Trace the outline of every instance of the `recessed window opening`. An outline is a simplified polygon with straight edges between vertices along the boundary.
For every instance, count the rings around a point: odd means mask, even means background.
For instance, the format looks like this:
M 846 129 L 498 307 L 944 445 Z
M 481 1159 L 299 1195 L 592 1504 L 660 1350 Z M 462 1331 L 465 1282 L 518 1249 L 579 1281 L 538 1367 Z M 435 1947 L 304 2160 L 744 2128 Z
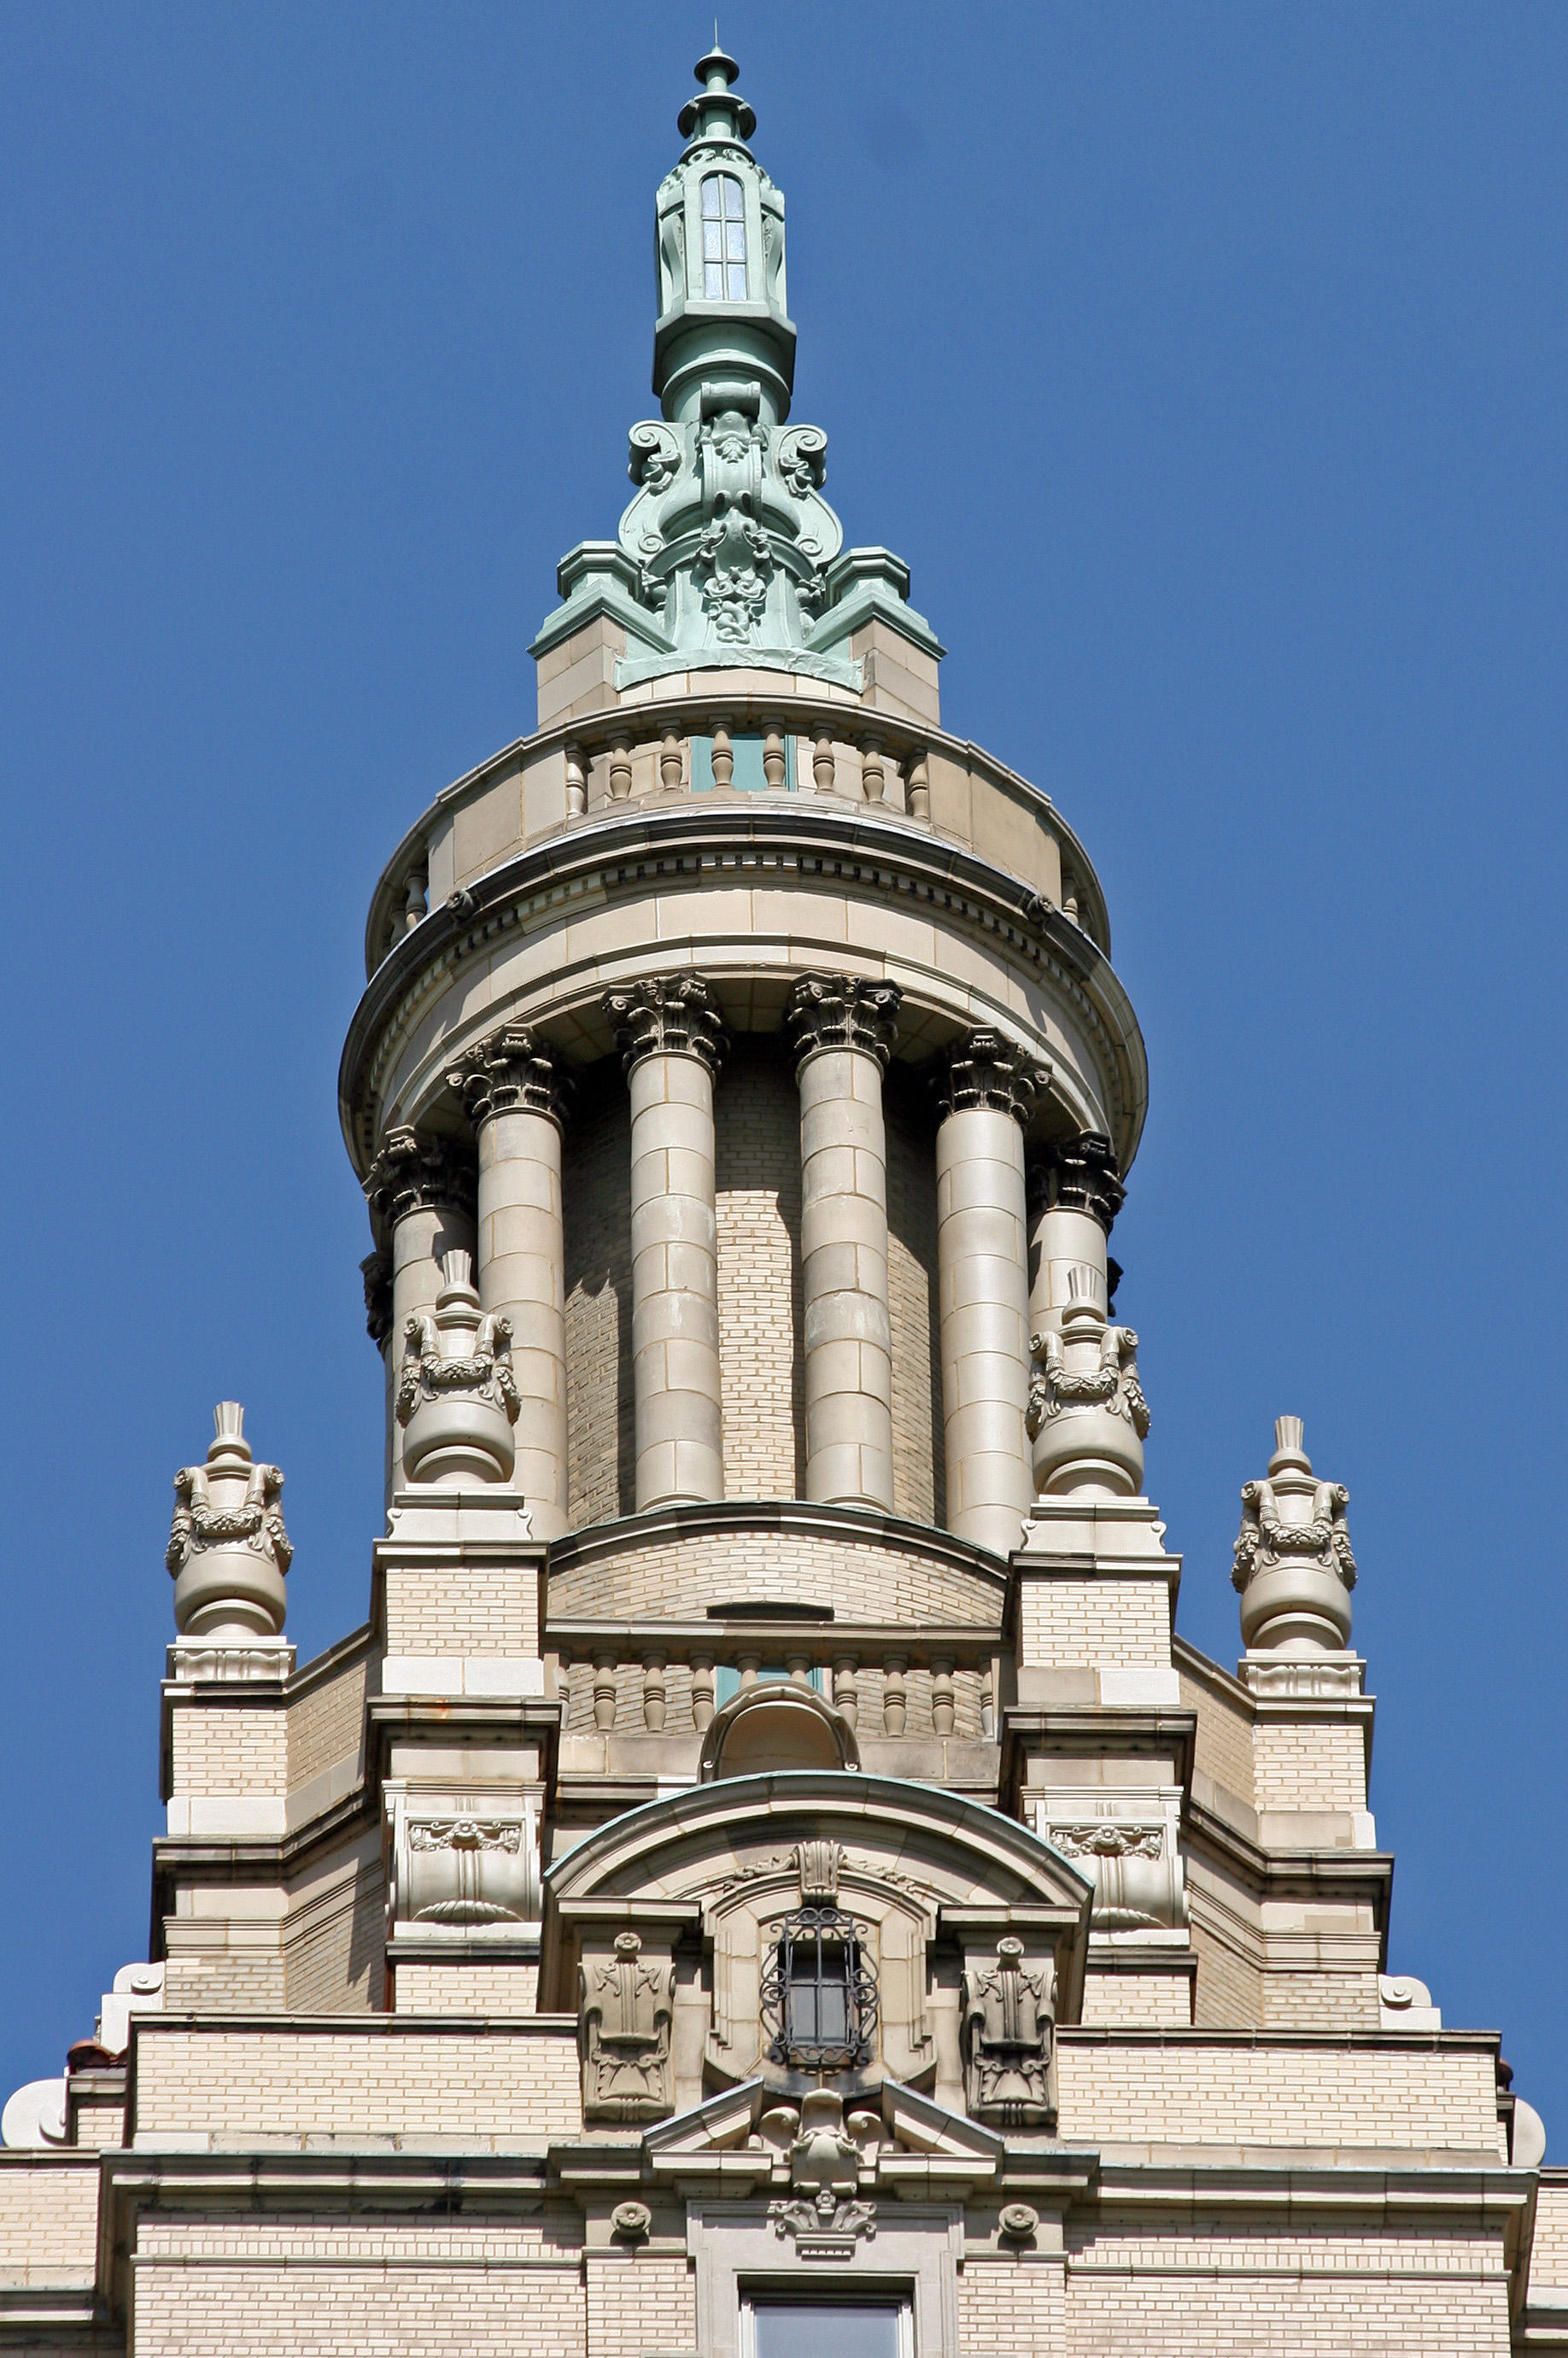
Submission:
M 776 2299 L 758 2295 L 744 2299 L 741 2311 L 741 2358 L 798 2358 L 809 2352 L 812 2358 L 914 2358 L 913 2312 L 906 2299 L 867 2299 L 863 2300 Z
M 706 298 L 745 301 L 748 292 L 744 199 L 741 180 L 731 174 L 710 174 L 702 180 L 700 192 L 704 272 L 704 293 Z
M 719 1707 L 732 1699 L 741 1689 L 741 1674 L 738 1667 L 719 1664 L 716 1670 L 715 1706 Z M 793 1675 L 784 1664 L 767 1664 L 759 1666 L 756 1676 L 759 1682 L 788 1680 Z M 813 1667 L 807 1674 L 807 1682 L 818 1693 L 825 1692 L 824 1675 L 821 1667 Z
M 859 2069 L 870 2060 L 878 2006 L 875 1978 L 866 1952 L 863 1925 L 833 1905 L 802 1907 L 782 1920 L 762 1986 L 763 2017 L 773 2032 L 768 2053 L 773 2061 L 799 2071 L 842 2071 Z
M 734 768 L 730 783 L 732 791 L 762 792 L 769 790 L 763 761 L 764 739 L 760 735 L 737 735 L 730 739 Z M 697 794 L 714 791 L 712 759 L 713 741 L 711 736 L 694 736 L 691 740 L 691 791 Z M 791 735 L 784 739 L 784 790 L 795 791 L 796 780 L 795 741 Z

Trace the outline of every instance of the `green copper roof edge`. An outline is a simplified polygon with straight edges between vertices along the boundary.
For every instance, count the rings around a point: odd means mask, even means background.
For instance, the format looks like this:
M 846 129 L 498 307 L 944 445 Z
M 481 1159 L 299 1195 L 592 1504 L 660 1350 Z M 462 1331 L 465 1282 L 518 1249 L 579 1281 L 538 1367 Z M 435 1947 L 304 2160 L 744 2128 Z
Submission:
M 863 667 L 859 660 L 832 656 L 816 650 L 737 647 L 676 651 L 650 656 L 621 656 L 616 660 L 615 683 L 617 690 L 675 673 L 727 670 L 754 670 L 775 671 L 819 679 L 862 693 Z

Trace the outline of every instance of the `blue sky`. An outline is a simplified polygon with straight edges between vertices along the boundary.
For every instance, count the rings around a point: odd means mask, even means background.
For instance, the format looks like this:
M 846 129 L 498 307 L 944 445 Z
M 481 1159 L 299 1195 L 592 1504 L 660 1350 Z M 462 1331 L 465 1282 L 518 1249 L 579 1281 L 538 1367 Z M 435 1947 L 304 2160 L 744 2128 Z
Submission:
M 829 431 L 829 490 L 853 539 L 894 546 L 945 643 L 944 719 L 1039 780 L 1087 842 L 1111 902 L 1114 954 L 1148 1036 L 1152 1111 L 1115 1241 L 1154 1417 L 1148 1482 L 1186 1560 L 1178 1626 L 1225 1662 L 1239 1646 L 1228 1559 L 1241 1480 L 1262 1471 L 1276 1413 L 1301 1412 L 1319 1470 L 1350 1486 L 1357 1634 L 1379 1704 L 1372 1799 L 1397 1870 L 1390 1963 L 1428 1980 L 1449 2024 L 1500 2026 L 1520 2092 L 1566 2136 L 1563 1677 L 1563 451 L 1568 16 L 1559 5 L 732 5 L 721 20 L 789 210 L 799 416 Z M 652 198 L 710 19 L 670 6 L 51 5 L 0 14 L 0 621 L 7 844 L 3 1179 L 15 1318 L 0 1365 L 0 1761 L 11 1803 L 0 1968 L 0 2092 L 58 2067 L 118 1964 L 146 1952 L 171 1471 L 201 1452 L 221 1395 L 287 1475 L 292 1634 L 308 1654 L 362 1619 L 379 1508 L 381 1383 L 359 1302 L 365 1215 L 336 1130 L 335 1071 L 379 864 L 435 791 L 532 722 L 531 638 L 567 546 L 611 531 L 624 497 L 624 428 L 650 407 Z

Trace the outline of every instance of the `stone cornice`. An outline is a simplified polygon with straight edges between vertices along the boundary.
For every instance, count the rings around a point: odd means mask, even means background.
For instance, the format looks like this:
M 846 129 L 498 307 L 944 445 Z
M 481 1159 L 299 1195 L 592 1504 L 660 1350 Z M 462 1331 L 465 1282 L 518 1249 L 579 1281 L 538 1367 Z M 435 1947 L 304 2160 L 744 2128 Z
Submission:
M 994 940 L 1064 1001 L 1068 1017 L 1084 1030 L 1104 1071 L 1119 1160 L 1125 1167 L 1134 1153 L 1147 1107 L 1147 1071 L 1143 1044 L 1130 1002 L 1108 959 L 1069 918 L 994 865 L 950 841 L 861 806 L 834 808 L 831 797 L 804 795 L 759 806 L 685 798 L 665 807 L 622 805 L 507 860 L 398 942 L 374 972 L 351 1021 L 340 1068 L 340 1116 L 351 1159 L 362 1176 L 370 1165 L 376 1096 L 395 1053 L 466 958 L 489 954 L 514 929 L 558 921 L 576 901 L 651 886 L 742 881 L 752 873 L 774 888 L 795 880 L 832 883 L 938 911 L 945 921 Z M 920 1003 L 918 983 L 905 977 L 906 1005 Z M 585 1004 L 597 1006 L 598 988 L 585 992 Z

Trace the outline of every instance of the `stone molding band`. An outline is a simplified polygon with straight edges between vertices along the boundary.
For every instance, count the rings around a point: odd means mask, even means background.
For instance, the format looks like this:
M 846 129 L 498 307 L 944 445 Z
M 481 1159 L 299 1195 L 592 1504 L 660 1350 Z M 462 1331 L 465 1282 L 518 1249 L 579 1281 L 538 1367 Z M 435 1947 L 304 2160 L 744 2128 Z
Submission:
M 806 975 L 795 985 L 785 1015 L 784 1033 L 797 1067 L 809 1055 L 826 1050 L 857 1050 L 872 1055 L 885 1070 L 894 1042 L 903 993 L 896 985 L 842 975 L 819 973 Z
M 728 1044 L 707 980 L 694 970 L 679 974 L 652 978 L 605 994 L 602 1004 L 628 1076 L 640 1059 L 653 1054 L 695 1055 L 716 1075 Z

